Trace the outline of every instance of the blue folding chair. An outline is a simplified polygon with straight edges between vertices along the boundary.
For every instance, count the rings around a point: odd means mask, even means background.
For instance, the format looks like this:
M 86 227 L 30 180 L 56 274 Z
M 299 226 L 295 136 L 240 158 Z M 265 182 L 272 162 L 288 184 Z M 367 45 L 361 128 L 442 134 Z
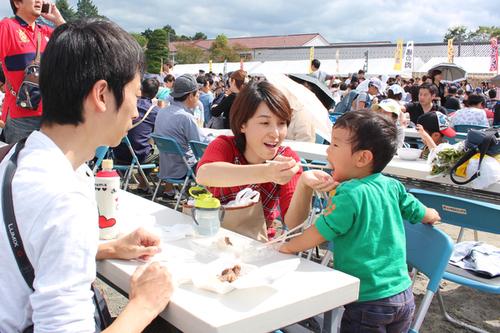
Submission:
M 152 137 L 155 142 L 158 149 L 160 153 L 176 155 L 180 156 L 185 164 L 187 169 L 187 173 L 185 177 L 181 178 L 172 178 L 168 177 L 160 178 L 154 192 L 152 200 L 154 201 L 156 197 L 159 187 L 162 181 L 164 181 L 173 184 L 183 184 L 177 200 L 175 207 L 176 210 L 180 203 L 183 193 L 185 192 L 190 179 L 191 178 L 195 181 L 195 176 L 193 171 L 187 160 L 185 154 L 182 149 L 179 145 L 174 139 L 162 136 L 156 134 L 152 134 L 151 138 Z
M 115 170 L 125 172 L 124 177 L 123 175 L 122 189 L 127 190 L 129 183 L 133 173 L 133 171 L 137 169 L 141 177 L 143 178 L 147 185 L 149 190 L 150 186 L 149 185 L 148 179 L 144 171 L 144 170 L 156 168 L 156 164 L 152 163 L 145 164 L 141 164 L 138 159 L 133 148 L 129 139 L 126 135 L 122 140 L 122 141 L 127 147 L 130 153 L 132 158 L 130 164 L 118 164 L 114 165 Z
M 489 128 L 488 126 L 470 125 L 454 125 L 454 128 L 456 132 L 462 133 L 466 133 L 471 129 L 485 129 Z
M 463 228 L 468 228 L 491 233 L 500 234 L 500 225 L 499 221 L 500 211 L 500 205 L 497 205 L 458 197 L 454 197 L 444 194 L 417 189 L 413 189 L 409 191 L 418 198 L 424 205 L 434 208 L 439 212 L 442 222 L 462 227 L 457 242 L 461 240 L 463 233 Z M 461 268 L 452 265 L 448 265 L 443 276 L 444 279 L 485 292 L 495 294 L 500 294 L 500 277 L 492 278 L 487 279 Z M 485 331 L 451 317 L 446 311 L 442 297 L 438 292 L 438 298 L 441 310 L 447 320 L 457 325 L 465 327 L 476 332 L 485 332 Z
M 426 288 L 426 292 L 415 315 L 409 331 L 413 333 L 418 332 L 423 322 L 434 295 L 439 289 L 439 284 L 446 269 L 448 262 L 453 251 L 453 243 L 450 237 L 440 230 L 428 225 L 424 225 L 420 223 L 414 224 L 405 221 L 406 248 L 407 262 L 415 270 L 412 272 L 416 275 L 417 271 L 421 272 L 428 277 L 429 281 Z
M 208 146 L 208 143 L 198 141 L 194 140 L 189 141 L 189 143 L 190 146 L 196 159 L 199 161 L 202 157 L 205 151 Z
M 416 277 L 417 272 L 421 272 L 428 277 L 429 281 L 426 288 L 426 293 L 422 300 L 411 325 L 409 332 L 416 333 L 418 332 L 423 322 L 433 297 L 439 291 L 439 284 L 442 277 L 448 264 L 449 259 L 453 251 L 453 243 L 450 237 L 440 230 L 429 225 L 424 225 L 420 223 L 414 224 L 404 221 L 406 244 L 406 262 L 413 268 L 413 272 Z M 332 253 L 334 244 L 330 243 L 327 251 L 322 261 L 322 265 L 327 265 L 333 255 Z
M 92 170 L 94 174 L 96 173 L 102 163 L 103 160 L 106 156 L 108 152 L 109 148 L 108 146 L 100 146 L 96 148 L 95 158 L 96 160 Z

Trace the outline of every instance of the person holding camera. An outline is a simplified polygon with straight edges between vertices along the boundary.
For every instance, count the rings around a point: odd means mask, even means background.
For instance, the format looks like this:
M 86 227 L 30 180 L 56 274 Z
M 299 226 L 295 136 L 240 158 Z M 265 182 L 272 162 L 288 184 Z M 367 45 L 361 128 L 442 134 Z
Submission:
M 37 20 L 40 16 L 58 26 L 66 22 L 54 4 L 45 3 L 40 0 L 9 0 L 15 17 L 3 19 L 0 23 L 0 60 L 6 79 L 6 94 L 2 109 L 1 121 L 5 122 L 5 138 L 8 143 L 14 143 L 27 136 L 34 130 L 39 129 L 42 111 L 42 106 L 38 83 L 38 76 L 40 59 L 51 36 L 53 29 L 45 25 L 38 24 Z

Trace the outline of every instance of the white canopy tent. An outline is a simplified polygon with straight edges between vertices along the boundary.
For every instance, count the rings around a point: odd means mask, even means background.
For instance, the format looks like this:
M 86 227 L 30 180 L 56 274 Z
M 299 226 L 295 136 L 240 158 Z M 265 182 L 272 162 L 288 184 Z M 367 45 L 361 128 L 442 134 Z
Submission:
M 250 70 L 249 74 L 259 75 L 258 74 L 264 75 L 271 74 L 278 74 L 301 73 L 308 73 L 309 60 L 297 60 L 295 61 L 266 61 L 261 63 Z
M 200 63 L 198 64 L 181 64 L 174 66 L 173 73 L 177 75 L 188 74 L 197 74 L 200 69 L 204 70 L 205 72 L 209 72 L 209 63 Z M 235 71 L 240 69 L 240 62 L 228 62 L 226 65 L 226 72 L 230 72 Z M 223 73 L 224 71 L 224 63 L 212 63 L 212 72 L 216 74 Z M 256 66 L 261 64 L 261 62 L 244 62 L 243 66 L 246 71 L 252 70 L 252 68 Z
M 495 74 L 489 71 L 490 65 L 490 57 L 454 57 L 454 63 L 462 67 L 469 74 Z M 448 61 L 448 57 L 433 57 L 428 61 L 424 64 L 418 68 L 417 72 L 427 73 L 432 67 L 440 63 L 444 63 Z
M 309 60 L 294 60 L 292 61 L 266 61 L 262 62 L 256 61 L 248 62 L 244 62 L 244 69 L 250 74 L 256 75 L 260 74 L 264 75 L 269 74 L 306 74 L 309 70 Z M 352 73 L 357 73 L 364 65 L 364 59 L 339 59 L 339 70 L 337 73 L 337 64 L 336 59 L 322 59 L 320 69 L 327 73 L 342 76 L 346 76 Z M 469 74 L 494 74 L 489 71 L 490 61 L 490 57 L 455 57 L 454 62 L 465 69 Z M 377 75 L 383 75 L 394 76 L 398 74 L 405 76 L 403 72 L 393 70 L 394 58 L 375 58 L 369 59 L 368 72 L 368 76 Z M 414 72 L 424 73 L 434 66 L 440 63 L 447 62 L 447 57 L 434 57 L 425 63 L 421 58 L 416 57 L 414 60 Z M 199 64 L 188 64 L 176 65 L 174 68 L 174 74 L 179 75 L 186 73 L 195 74 L 201 69 L 209 73 L 209 63 L 201 63 Z M 240 62 L 228 62 L 226 66 L 226 72 L 237 71 L 240 67 Z M 224 63 L 212 63 L 212 71 L 217 74 L 224 72 Z

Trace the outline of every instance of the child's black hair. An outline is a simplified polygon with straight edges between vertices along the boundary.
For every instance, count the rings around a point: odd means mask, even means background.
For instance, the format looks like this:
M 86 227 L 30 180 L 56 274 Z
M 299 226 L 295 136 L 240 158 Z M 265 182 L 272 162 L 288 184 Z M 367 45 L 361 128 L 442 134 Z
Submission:
M 397 128 L 395 124 L 383 116 L 375 112 L 368 110 L 356 111 L 347 112 L 337 119 L 334 125 L 333 130 L 337 128 L 343 128 L 349 130 L 351 135 L 350 140 L 352 144 L 352 153 L 362 150 L 368 150 L 372 152 L 373 158 L 372 172 L 375 173 L 381 172 L 391 160 L 396 152 L 397 148 Z

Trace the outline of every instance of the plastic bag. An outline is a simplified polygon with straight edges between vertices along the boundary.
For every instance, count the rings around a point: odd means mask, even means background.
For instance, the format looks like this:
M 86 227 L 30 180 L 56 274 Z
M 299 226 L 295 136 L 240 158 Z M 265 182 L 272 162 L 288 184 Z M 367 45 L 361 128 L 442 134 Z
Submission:
M 471 182 L 471 187 L 475 189 L 484 189 L 500 181 L 500 163 L 493 157 L 486 155 L 483 160 L 481 164 L 480 172 L 480 176 L 475 179 Z M 470 159 L 468 164 L 466 173 L 468 178 L 475 174 L 478 168 L 479 160 L 479 154 L 476 154 Z

